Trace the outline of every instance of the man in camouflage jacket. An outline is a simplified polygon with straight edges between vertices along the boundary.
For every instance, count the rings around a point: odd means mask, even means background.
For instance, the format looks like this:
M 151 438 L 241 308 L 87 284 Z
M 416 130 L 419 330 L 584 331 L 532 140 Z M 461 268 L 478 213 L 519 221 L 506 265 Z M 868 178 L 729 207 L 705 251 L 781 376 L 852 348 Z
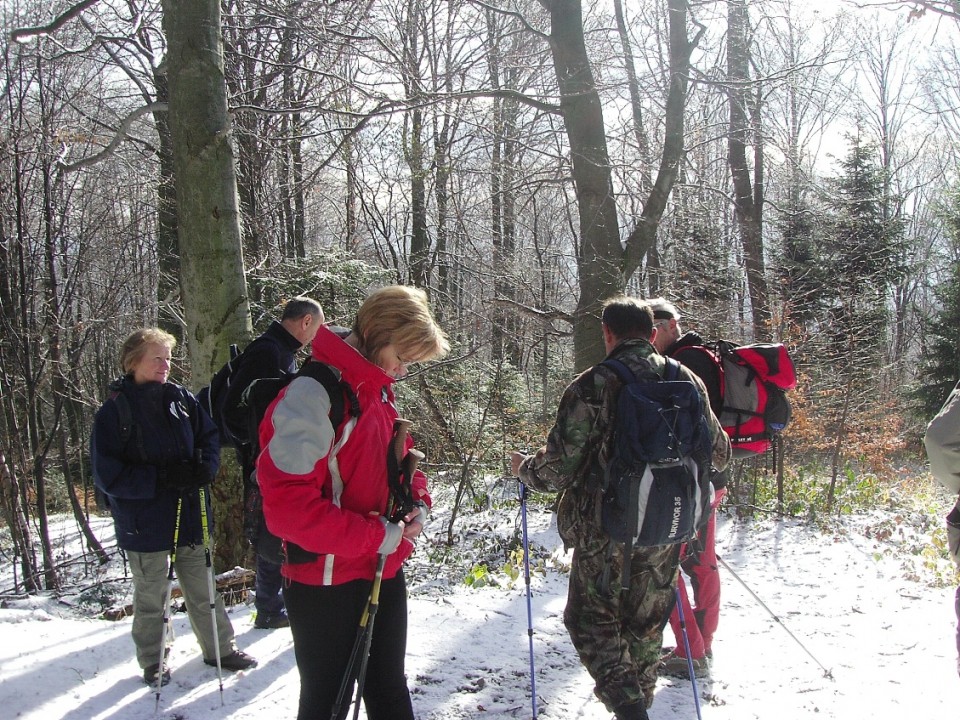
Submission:
M 577 377 L 565 391 L 545 446 L 531 456 L 513 453 L 513 473 L 534 490 L 561 492 L 557 513 L 558 531 L 566 546 L 574 549 L 564 621 L 581 660 L 596 682 L 595 694 L 619 720 L 647 720 L 646 708 L 652 703 L 664 628 L 673 604 L 680 545 L 633 548 L 629 588 L 624 594 L 615 580 L 606 594 L 599 590 L 605 564 L 612 550 L 612 578 L 620 578 L 624 545 L 612 541 L 601 531 L 599 506 L 604 470 L 612 453 L 617 396 L 622 384 L 614 370 L 597 364 Z M 647 302 L 618 296 L 604 303 L 601 321 L 607 357 L 619 359 L 638 375 L 650 370 L 663 377 L 666 362 L 651 343 L 654 336 L 653 315 Z M 710 408 L 706 390 L 700 379 L 681 365 L 679 378 L 693 382 L 700 391 L 713 445 L 713 466 L 720 471 L 730 461 L 730 442 Z

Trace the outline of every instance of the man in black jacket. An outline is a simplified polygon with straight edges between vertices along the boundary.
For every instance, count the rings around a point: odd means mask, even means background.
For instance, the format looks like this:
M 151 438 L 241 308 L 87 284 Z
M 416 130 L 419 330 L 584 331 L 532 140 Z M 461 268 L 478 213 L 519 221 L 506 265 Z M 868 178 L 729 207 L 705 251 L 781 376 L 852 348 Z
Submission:
M 317 302 L 307 297 L 296 297 L 286 302 L 280 321 L 275 321 L 244 350 L 240 364 L 232 381 L 224 402 L 225 408 L 236 408 L 244 390 L 254 381 L 261 378 L 273 378 L 297 371 L 296 355 L 302 348 L 311 343 L 324 319 L 323 311 Z M 251 445 L 237 445 L 238 458 L 242 467 L 244 484 L 244 524 L 246 533 L 257 555 L 257 562 L 255 586 L 256 628 L 269 629 L 289 626 L 282 597 L 281 557 L 279 548 L 260 540 L 264 526 L 258 488 L 253 474 L 256 460 Z

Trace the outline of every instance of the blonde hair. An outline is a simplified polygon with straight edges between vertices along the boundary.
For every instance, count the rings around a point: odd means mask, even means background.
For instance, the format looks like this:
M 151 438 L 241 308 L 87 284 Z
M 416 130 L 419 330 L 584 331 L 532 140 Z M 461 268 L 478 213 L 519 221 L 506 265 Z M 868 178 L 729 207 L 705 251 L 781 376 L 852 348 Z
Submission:
M 176 338 L 169 333 L 158 328 L 141 328 L 130 334 L 121 346 L 120 355 L 120 367 L 125 375 L 132 373 L 138 363 L 143 357 L 149 344 L 156 343 L 172 350 L 176 345 Z
M 411 361 L 422 361 L 445 355 L 449 350 L 449 343 L 445 334 L 435 321 L 431 313 L 426 292 L 416 287 L 395 285 L 381 288 L 370 294 L 359 309 L 352 330 L 361 343 L 360 350 L 369 359 L 376 359 L 378 352 L 391 343 L 395 345 L 401 354 Z

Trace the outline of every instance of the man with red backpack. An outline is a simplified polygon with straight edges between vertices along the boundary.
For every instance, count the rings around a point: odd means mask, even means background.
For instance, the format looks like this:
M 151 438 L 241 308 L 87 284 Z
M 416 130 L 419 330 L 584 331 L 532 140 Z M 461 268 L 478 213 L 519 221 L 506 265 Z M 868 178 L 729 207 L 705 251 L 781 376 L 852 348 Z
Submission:
M 678 595 L 683 607 L 692 663 L 696 677 L 705 677 L 709 672 L 709 664 L 712 657 L 712 641 L 719 621 L 720 584 L 715 545 L 716 523 L 716 509 L 726 492 L 726 473 L 714 471 L 710 478 L 715 494 L 708 520 L 695 539 L 684 546 L 681 552 L 681 567 L 690 577 L 696 607 L 691 606 L 682 572 L 678 577 Z M 648 301 L 654 314 L 654 322 L 657 330 L 653 344 L 662 355 L 670 358 L 678 347 L 690 345 L 704 345 L 703 340 L 694 332 L 682 333 L 679 323 L 681 314 L 672 303 L 662 298 L 654 298 Z M 661 661 L 661 673 L 687 678 L 689 669 L 683 642 L 678 609 L 674 606 L 669 621 L 676 639 L 676 647 Z M 721 409 L 715 405 L 719 398 L 719 389 L 710 387 L 711 377 L 701 377 L 706 385 L 714 413 L 719 417 Z

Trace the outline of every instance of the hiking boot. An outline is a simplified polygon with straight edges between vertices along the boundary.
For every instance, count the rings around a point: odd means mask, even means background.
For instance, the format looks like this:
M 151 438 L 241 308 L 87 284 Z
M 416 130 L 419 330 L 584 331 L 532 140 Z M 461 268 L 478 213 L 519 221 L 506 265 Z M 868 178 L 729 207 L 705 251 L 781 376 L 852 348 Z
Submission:
M 633 703 L 629 705 L 621 706 L 615 709 L 615 716 L 616 720 L 650 720 L 646 710 L 646 703 L 642 701 L 641 702 Z
M 254 624 L 255 629 L 275 629 L 289 627 L 290 623 L 287 614 L 282 610 L 279 614 L 273 614 L 257 613 Z
M 660 673 L 669 676 L 684 678 L 689 678 L 689 672 L 688 659 L 674 653 L 661 660 L 660 669 Z M 709 675 L 710 667 L 709 660 L 706 657 L 702 658 L 694 658 L 692 662 L 695 678 L 704 678 Z
M 154 686 L 156 685 L 159 669 L 159 664 L 153 664 L 144 669 L 143 674 L 143 680 L 147 685 Z M 166 686 L 170 681 L 171 677 L 169 668 L 165 667 L 163 673 L 161 681 L 161 686 Z
M 221 668 L 226 670 L 235 671 L 243 670 L 257 666 L 257 660 L 244 652 L 239 650 L 235 650 L 228 655 L 221 657 L 220 664 Z M 210 659 L 204 658 L 204 663 L 215 667 L 217 664 L 216 659 Z

